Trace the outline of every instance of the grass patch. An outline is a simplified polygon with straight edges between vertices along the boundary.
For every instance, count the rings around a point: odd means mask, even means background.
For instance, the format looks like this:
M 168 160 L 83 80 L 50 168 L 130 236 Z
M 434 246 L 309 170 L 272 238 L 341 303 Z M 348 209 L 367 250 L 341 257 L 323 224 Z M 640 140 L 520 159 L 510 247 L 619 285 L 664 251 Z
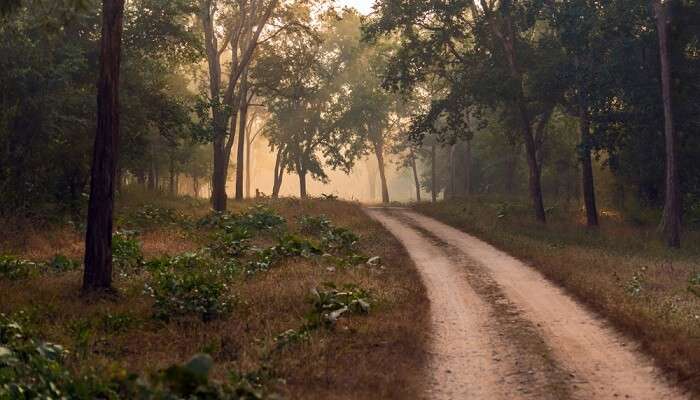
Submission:
M 549 209 L 549 220 L 546 226 L 534 222 L 526 204 L 502 201 L 484 197 L 476 197 L 470 200 L 457 200 L 432 204 L 426 203 L 413 206 L 416 210 L 483 239 L 532 265 L 550 279 L 564 287 L 581 301 L 611 320 L 615 326 L 639 340 L 646 351 L 696 393 L 700 393 L 700 295 L 700 284 L 695 282 L 700 270 L 700 232 L 686 232 L 683 249 L 679 251 L 667 250 L 659 239 L 655 227 L 628 221 L 611 212 L 602 212 L 600 229 L 588 229 L 583 225 L 579 210 Z
M 81 268 L 66 267 L 59 273 L 38 272 L 15 279 L 0 279 L 0 312 L 20 322 L 27 335 L 43 343 L 58 343 L 70 351 L 61 356 L 61 365 L 74 376 L 94 377 L 100 382 L 122 382 L 131 372 L 147 378 L 154 391 L 186 393 L 193 388 L 177 387 L 171 378 L 193 373 L 189 359 L 200 352 L 210 355 L 213 361 L 201 378 L 206 390 L 247 392 L 253 396 L 276 392 L 287 398 L 321 399 L 334 398 L 412 398 L 421 392 L 429 306 L 420 280 L 403 248 L 381 226 L 368 218 L 357 204 L 328 200 L 293 200 L 233 203 L 228 214 L 212 216 L 205 203 L 192 199 L 156 199 L 139 194 L 119 201 L 117 223 L 123 267 L 114 269 L 118 298 L 86 298 L 80 296 Z M 16 235 L 1 235 L 0 254 L 13 254 L 18 259 L 42 264 L 60 252 L 68 260 L 82 259 L 82 232 L 74 226 L 53 223 L 40 230 L 29 222 L 11 226 Z M 323 215 L 323 223 L 310 230 L 306 223 Z

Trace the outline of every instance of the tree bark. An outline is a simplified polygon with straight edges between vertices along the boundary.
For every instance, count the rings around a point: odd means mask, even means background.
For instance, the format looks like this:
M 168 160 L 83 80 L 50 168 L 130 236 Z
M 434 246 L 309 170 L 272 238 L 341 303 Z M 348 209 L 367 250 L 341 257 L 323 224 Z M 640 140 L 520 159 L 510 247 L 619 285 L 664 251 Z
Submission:
M 419 204 L 421 201 L 421 190 L 419 178 L 417 170 L 416 160 L 415 155 L 412 149 L 410 151 L 410 162 L 413 174 L 416 193 L 416 199 Z
M 661 71 L 662 93 L 664 115 L 665 147 L 666 157 L 665 190 L 665 200 L 661 228 L 664 234 L 667 246 L 674 248 L 679 248 L 681 244 L 681 228 L 682 210 L 678 168 L 678 140 L 673 121 L 671 67 L 668 32 L 668 28 L 671 22 L 670 8 L 671 0 L 653 0 L 653 5 L 658 34 Z
M 283 171 L 283 161 L 282 159 L 283 155 L 283 151 L 282 147 L 279 147 L 277 152 L 275 165 L 274 170 L 274 174 L 272 194 L 272 198 L 278 198 L 281 186 Z
M 246 142 L 245 169 L 245 193 L 247 198 L 251 198 L 251 152 L 252 142 L 249 138 Z
M 227 207 L 227 199 L 226 186 L 229 160 L 226 154 L 224 140 L 223 136 L 214 137 L 213 150 L 213 163 L 214 161 L 212 180 L 212 207 L 215 211 L 222 212 L 226 211 Z
M 437 170 L 436 166 L 437 158 L 436 154 L 437 150 L 436 148 L 436 144 L 433 144 L 431 150 L 431 194 L 433 203 L 437 202 Z
M 86 237 L 83 284 L 83 291 L 108 290 L 112 289 L 112 238 L 115 178 L 118 155 L 119 131 L 119 79 L 123 22 L 124 0 L 103 0 L 103 9 L 100 60 L 100 73 L 98 83 L 97 108 L 97 124 L 91 172 L 91 180 Z
M 374 143 L 375 154 L 377 159 L 382 193 L 382 203 L 387 204 L 390 202 L 388 187 L 386 178 L 383 145 L 381 140 Z
M 244 197 L 244 181 L 243 183 L 245 164 L 245 150 L 247 139 L 246 133 L 249 103 L 248 102 L 248 90 L 247 71 L 245 71 L 241 82 L 240 95 L 241 101 L 240 105 L 237 152 L 236 175 L 236 184 L 235 199 L 238 201 L 242 201 Z
M 581 152 L 580 158 L 582 173 L 582 189 L 586 214 L 587 226 L 592 227 L 598 226 L 598 214 L 597 210 L 591 154 L 590 143 L 590 122 L 585 108 L 581 106 L 579 119 L 580 123 L 580 130 Z
M 306 180 L 307 171 L 302 167 L 297 169 L 299 179 L 300 187 L 300 198 L 305 199 L 308 197 L 307 191 Z

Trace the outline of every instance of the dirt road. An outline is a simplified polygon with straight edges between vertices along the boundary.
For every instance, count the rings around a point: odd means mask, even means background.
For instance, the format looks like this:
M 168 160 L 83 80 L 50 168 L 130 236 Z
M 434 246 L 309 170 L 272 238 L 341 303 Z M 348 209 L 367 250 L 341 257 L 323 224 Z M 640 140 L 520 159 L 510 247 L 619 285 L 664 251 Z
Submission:
M 426 397 L 432 399 L 681 399 L 686 396 L 668 383 L 650 361 L 635 349 L 635 344 L 622 338 L 602 320 L 593 315 L 530 267 L 480 240 L 432 219 L 404 209 L 368 209 L 369 214 L 390 230 L 405 246 L 418 268 L 426 286 L 431 303 L 432 326 L 431 367 L 431 384 Z

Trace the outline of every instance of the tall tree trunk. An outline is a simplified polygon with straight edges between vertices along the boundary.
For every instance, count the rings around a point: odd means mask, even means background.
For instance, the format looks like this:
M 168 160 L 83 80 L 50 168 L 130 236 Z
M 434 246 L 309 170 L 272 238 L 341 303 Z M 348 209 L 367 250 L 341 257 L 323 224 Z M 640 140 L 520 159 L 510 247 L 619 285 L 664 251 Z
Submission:
M 100 60 L 100 72 L 98 84 L 97 107 L 97 126 L 93 154 L 85 251 L 83 285 L 83 291 L 107 290 L 111 289 L 112 279 L 112 238 L 115 176 L 118 156 L 119 130 L 119 79 L 123 22 L 124 0 L 103 0 L 102 30 Z
M 248 101 L 248 92 L 247 71 L 245 71 L 241 82 L 240 97 L 241 97 L 238 134 L 237 158 L 236 169 L 236 184 L 235 199 L 240 202 L 244 197 L 244 180 L 245 156 L 245 147 L 247 140 L 246 131 L 248 110 L 249 106 Z
M 282 179 L 284 171 L 284 167 L 282 158 L 283 156 L 283 151 L 282 147 L 279 147 L 277 152 L 275 165 L 274 172 L 273 186 L 272 195 L 273 198 L 278 198 L 281 187 Z
M 416 199 L 419 204 L 421 201 L 421 190 L 419 178 L 417 170 L 416 159 L 415 155 L 412 149 L 410 151 L 410 162 L 413 174 L 416 193 Z
M 379 174 L 380 178 L 382 194 L 382 202 L 387 205 L 390 201 L 388 188 L 385 170 L 385 166 L 383 150 L 383 145 L 382 140 L 375 142 L 374 146 L 376 158 L 377 158 Z
M 214 138 L 213 149 L 213 163 L 214 161 L 212 180 L 212 206 L 215 211 L 222 212 L 226 211 L 227 207 L 227 197 L 226 188 L 228 168 L 228 162 L 229 160 L 225 153 L 224 136 L 219 136 Z
M 664 120 L 666 164 L 665 183 L 665 200 L 661 228 L 664 234 L 667 245 L 673 248 L 679 248 L 681 244 L 681 230 L 682 210 L 678 168 L 678 140 L 677 133 L 674 128 L 673 118 L 671 78 L 672 78 L 668 31 L 671 22 L 670 7 L 672 0 L 653 0 L 653 5 L 659 42 Z
M 586 109 L 581 106 L 579 119 L 580 123 L 580 130 L 581 152 L 580 158 L 582 173 L 582 188 L 586 213 L 587 222 L 587 226 L 592 227 L 598 226 L 598 215 L 596 201 L 592 163 L 590 144 L 590 124 Z
M 307 192 L 306 179 L 307 172 L 302 168 L 303 169 L 298 169 L 298 174 L 300 186 L 300 197 L 305 200 L 308 196 Z
M 214 27 L 215 23 L 213 14 L 215 6 L 211 0 L 202 0 L 199 17 L 203 27 L 205 47 L 207 57 L 209 77 L 209 93 L 213 104 L 212 109 L 212 129 L 213 139 L 212 143 L 213 155 L 213 170 L 211 182 L 211 201 L 213 210 L 221 212 L 226 211 L 227 205 L 227 197 L 226 188 L 230 151 L 227 145 L 227 126 L 231 116 L 222 103 L 221 92 L 221 67 L 217 36 Z M 232 82 L 229 82 L 229 88 L 232 89 Z M 228 89 L 226 94 L 233 91 Z M 231 135 L 235 134 L 232 129 Z
M 196 175 L 192 177 L 193 181 L 193 193 L 195 198 L 199 198 L 199 180 L 197 176 Z
M 525 140 L 526 153 L 529 171 L 529 191 L 536 219 L 541 222 L 546 222 L 546 216 L 544 208 L 541 184 L 541 176 L 540 167 L 537 158 L 535 145 L 531 133 L 531 127 L 528 125 L 523 129 Z M 523 119 L 523 124 L 527 120 Z
M 246 198 L 251 198 L 251 152 L 252 142 L 249 140 L 246 141 L 245 170 L 245 190 Z
M 431 194 L 433 203 L 437 202 L 437 170 L 436 166 L 437 160 L 437 154 L 436 144 L 433 144 L 431 150 Z

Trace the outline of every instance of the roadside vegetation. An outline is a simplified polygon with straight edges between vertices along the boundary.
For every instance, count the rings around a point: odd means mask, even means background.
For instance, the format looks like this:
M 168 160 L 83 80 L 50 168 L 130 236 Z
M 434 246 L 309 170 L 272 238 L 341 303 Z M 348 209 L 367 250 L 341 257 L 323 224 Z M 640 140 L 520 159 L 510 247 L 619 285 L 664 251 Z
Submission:
M 424 360 L 424 336 L 427 324 L 427 300 L 410 261 L 397 242 L 362 212 L 359 205 L 332 200 L 282 200 L 238 203 L 228 213 L 209 213 L 206 202 L 187 198 L 159 198 L 134 190 L 119 200 L 114 241 L 115 294 L 107 296 L 80 295 L 82 231 L 55 221 L 36 230 L 29 224 L 4 224 L 0 249 L 0 314 L 0 396 L 17 396 L 21 393 L 89 399 L 99 395 L 109 398 L 214 396 L 206 398 L 265 398 L 277 396 L 288 398 L 408 398 L 421 391 L 421 366 Z
M 565 288 L 578 299 L 606 317 L 618 328 L 640 342 L 645 351 L 652 355 L 668 371 L 678 376 L 679 380 L 699 393 L 700 387 L 700 232 L 694 230 L 685 232 L 688 244 L 681 250 L 669 251 L 658 237 L 652 214 L 638 213 L 621 214 L 602 211 L 600 229 L 585 228 L 585 216 L 578 210 L 554 207 L 549 210 L 547 226 L 538 223 L 529 215 L 527 205 L 516 200 L 491 196 L 475 196 L 468 200 L 454 200 L 436 203 L 423 203 L 415 206 L 416 210 L 483 239 L 495 246 L 527 262 L 550 279 Z

